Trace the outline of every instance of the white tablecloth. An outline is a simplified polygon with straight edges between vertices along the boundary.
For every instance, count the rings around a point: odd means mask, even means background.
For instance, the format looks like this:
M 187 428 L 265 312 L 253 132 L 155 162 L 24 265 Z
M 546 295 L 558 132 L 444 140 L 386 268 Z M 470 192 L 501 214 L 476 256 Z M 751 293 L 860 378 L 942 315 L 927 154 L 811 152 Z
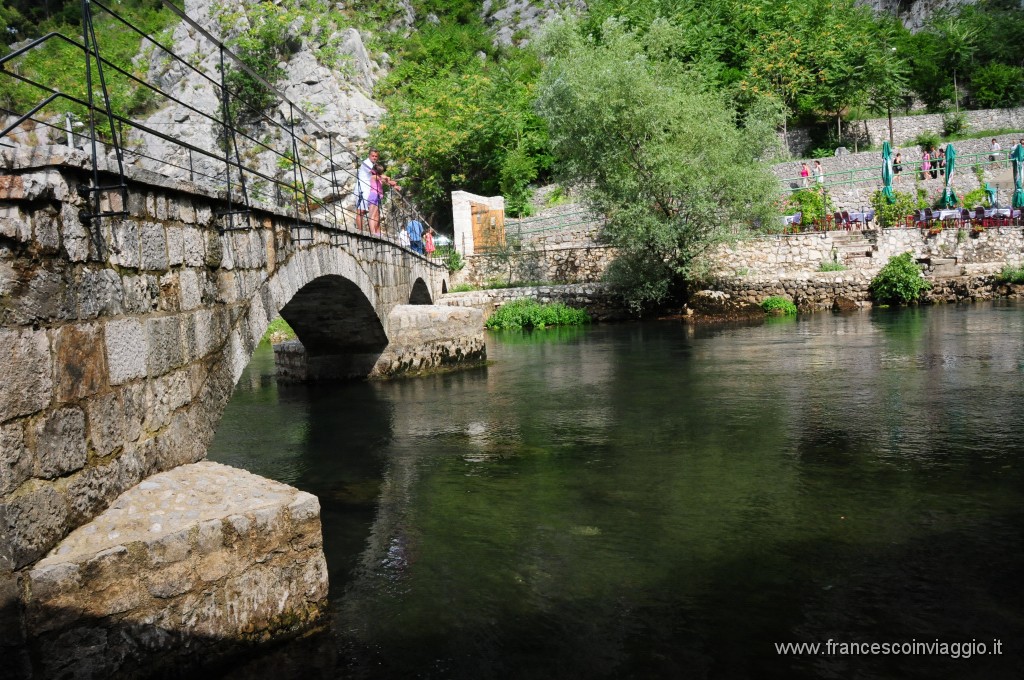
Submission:
M 933 211 L 934 219 L 940 220 L 953 219 L 959 218 L 961 213 L 959 209 L 942 209 Z

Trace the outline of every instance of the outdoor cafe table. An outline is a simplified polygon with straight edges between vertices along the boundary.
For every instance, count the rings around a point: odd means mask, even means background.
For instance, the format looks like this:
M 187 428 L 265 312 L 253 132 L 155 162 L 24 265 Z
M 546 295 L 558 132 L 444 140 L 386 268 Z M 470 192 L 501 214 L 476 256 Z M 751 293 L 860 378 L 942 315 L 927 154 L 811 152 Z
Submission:
M 1013 211 L 1009 208 L 996 208 L 994 209 L 989 209 L 985 210 L 985 217 L 1013 217 Z
M 870 211 L 863 212 L 849 212 L 850 220 L 852 222 L 866 222 L 873 218 L 874 214 Z
M 933 216 L 935 220 L 957 219 L 960 217 L 961 213 L 959 209 L 941 209 L 933 212 Z

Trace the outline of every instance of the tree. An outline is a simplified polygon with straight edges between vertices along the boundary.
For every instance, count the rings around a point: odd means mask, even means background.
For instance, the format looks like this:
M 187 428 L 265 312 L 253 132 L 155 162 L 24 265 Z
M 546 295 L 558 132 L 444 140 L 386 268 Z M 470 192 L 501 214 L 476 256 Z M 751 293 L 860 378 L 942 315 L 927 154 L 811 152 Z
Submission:
M 778 119 L 764 125 L 765 108 L 753 106 L 744 129 L 738 128 L 736 115 L 721 95 L 705 85 L 699 74 L 677 62 L 653 60 L 645 53 L 642 39 L 619 22 L 610 18 L 593 39 L 582 36 L 573 20 L 563 20 L 551 27 L 541 45 L 547 61 L 538 90 L 538 109 L 547 122 L 559 172 L 564 183 L 579 189 L 591 208 L 606 217 L 605 238 L 620 251 L 609 276 L 636 310 L 664 301 L 678 282 L 694 275 L 709 247 L 735 236 L 741 223 L 762 220 L 765 225 L 779 222 L 773 204 L 778 192 L 777 180 L 757 159 L 766 156 L 778 141 L 773 131 Z

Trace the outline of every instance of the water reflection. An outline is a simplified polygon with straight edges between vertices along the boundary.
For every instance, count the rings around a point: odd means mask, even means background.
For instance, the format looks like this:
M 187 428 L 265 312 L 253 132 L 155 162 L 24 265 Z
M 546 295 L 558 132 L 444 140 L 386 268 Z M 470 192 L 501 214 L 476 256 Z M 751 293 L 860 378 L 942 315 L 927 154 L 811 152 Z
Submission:
M 804 317 L 786 324 L 689 330 L 675 323 L 600 326 L 570 333 L 489 336 L 490 367 L 414 380 L 285 390 L 246 378 L 231 404 L 210 456 L 296 485 L 321 497 L 336 624 L 329 636 L 282 651 L 300 668 L 295 677 L 467 677 L 918 678 L 1013 677 L 1022 660 L 1012 642 L 1024 632 L 1021 455 L 1024 308 L 1009 303 Z M 1003 639 L 1004 656 L 953 661 L 937 657 L 779 657 L 772 642 L 829 640 L 853 641 Z M 257 358 L 249 371 L 265 371 L 265 359 Z

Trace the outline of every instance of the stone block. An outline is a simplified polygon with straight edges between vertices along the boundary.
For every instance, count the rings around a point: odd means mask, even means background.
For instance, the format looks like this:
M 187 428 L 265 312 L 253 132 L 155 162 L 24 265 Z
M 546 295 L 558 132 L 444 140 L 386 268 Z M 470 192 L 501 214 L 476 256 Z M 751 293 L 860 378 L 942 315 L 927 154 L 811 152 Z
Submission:
M 200 284 L 199 275 L 196 270 L 190 269 L 182 269 L 179 275 L 180 307 L 182 311 L 190 311 L 199 308 L 202 304 L 202 292 Z
M 59 223 L 57 215 L 48 210 L 45 211 L 37 210 L 33 216 L 33 223 L 34 241 L 43 253 L 50 254 L 54 254 L 58 252 L 60 248 L 60 234 Z
M 133 379 L 147 376 L 147 361 L 150 351 L 146 329 L 140 321 L 135 319 L 123 319 L 106 322 L 104 332 L 110 385 L 121 385 Z
M 327 571 L 322 549 L 318 508 L 315 498 L 284 485 L 214 463 L 197 463 L 155 475 L 126 492 L 86 526 L 78 528 L 27 573 L 26 629 L 29 635 L 43 642 L 61 640 L 64 646 L 57 657 L 75 660 L 75 668 L 87 668 L 92 675 L 110 675 L 125 670 L 131 649 L 131 661 L 151 670 L 178 657 L 203 653 L 205 645 L 227 642 L 262 641 L 297 632 L 317 620 L 326 603 Z M 117 630 L 117 636 L 85 636 L 85 621 L 92 630 Z M 257 515 L 273 516 L 276 521 L 258 529 Z M 292 518 L 290 508 L 299 510 Z
M 167 240 L 165 229 L 162 224 L 146 223 L 141 226 L 140 232 L 141 252 L 141 260 L 140 269 L 154 271 L 166 271 L 169 267 Z
M 6 522 L 5 533 L 10 542 L 14 568 L 18 569 L 39 559 L 63 536 L 68 526 L 66 504 L 64 499 L 49 483 L 38 481 L 30 481 L 24 485 L 0 507 L 6 510 Z
M 0 423 L 19 416 L 31 414 L 46 407 L 51 402 L 53 387 L 50 362 L 50 346 L 46 331 L 0 329 L 0 349 L 4 360 L 0 361 L 0 384 L 3 388 L 0 392 Z
M 212 268 L 217 268 L 221 266 L 224 255 L 224 251 L 221 238 L 217 232 L 213 230 L 207 230 L 204 235 L 206 240 L 205 247 L 205 265 Z
M 166 232 L 167 242 L 168 263 L 171 267 L 181 265 L 184 261 L 184 234 L 182 229 L 178 227 L 168 227 Z
M 54 331 L 53 345 L 55 356 L 54 374 L 55 394 L 58 403 L 65 403 L 89 396 L 106 386 L 108 373 L 100 326 L 96 324 L 77 324 L 60 327 Z
M 140 268 L 141 258 L 141 245 L 139 223 L 131 220 L 118 220 L 112 222 L 112 230 L 110 242 L 111 248 L 111 262 L 126 267 L 136 269 Z
M 152 377 L 163 375 L 169 371 L 180 367 L 184 364 L 183 349 L 181 338 L 181 323 L 178 315 L 172 315 L 147 319 L 145 323 L 147 343 L 147 374 Z
M 158 279 L 155 275 L 144 274 L 136 276 L 126 276 L 122 279 L 123 291 L 123 302 L 124 312 L 130 314 L 147 314 L 158 309 L 159 305 L 160 289 Z
M 186 227 L 182 229 L 183 249 L 183 264 L 190 267 L 197 267 L 205 265 L 205 246 L 206 240 L 203 233 L 199 229 L 192 227 Z
M 18 420 L 0 426 L 0 497 L 5 496 L 16 489 L 31 476 L 33 465 L 32 458 L 26 446 L 25 441 L 23 421 Z
M 160 276 L 158 282 L 160 293 L 158 307 L 159 311 L 168 311 L 175 312 L 180 310 L 180 294 L 179 277 L 178 273 L 172 271 Z
M 81 269 L 77 283 L 78 319 L 83 320 L 95 318 L 99 316 L 117 316 L 125 312 L 122 302 L 125 296 L 124 286 L 116 271 L 108 269 Z
M 98 455 L 107 456 L 125 443 L 127 437 L 126 408 L 125 400 L 126 392 L 123 388 L 109 393 L 95 397 L 88 402 L 87 418 L 89 442 Z
M 186 369 L 182 369 L 151 381 L 146 388 L 146 411 L 148 415 L 147 427 L 151 430 L 158 430 L 168 425 L 172 413 L 191 401 L 192 392 L 190 381 L 190 372 Z
M 21 294 L 15 297 L 11 306 L 19 322 L 25 324 L 43 321 L 65 320 L 74 318 L 76 313 L 76 289 L 66 277 L 72 275 L 71 270 L 56 262 L 53 269 L 38 268 L 33 271 Z
M 53 478 L 81 469 L 86 464 L 86 454 L 85 414 L 78 408 L 71 407 L 57 410 L 40 422 L 31 430 L 32 434 L 30 445 L 34 453 L 34 464 L 33 473 L 36 477 Z

